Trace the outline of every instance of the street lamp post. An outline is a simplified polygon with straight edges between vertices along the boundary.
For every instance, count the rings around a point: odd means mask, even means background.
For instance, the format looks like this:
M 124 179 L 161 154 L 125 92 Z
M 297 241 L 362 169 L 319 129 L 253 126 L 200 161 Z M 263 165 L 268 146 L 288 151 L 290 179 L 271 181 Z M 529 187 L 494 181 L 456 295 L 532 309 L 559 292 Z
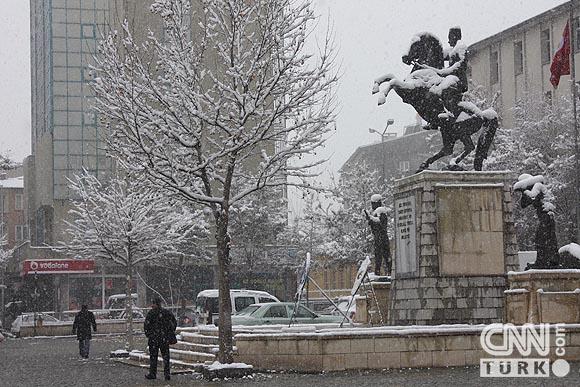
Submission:
M 371 128 L 367 129 L 369 130 L 369 133 L 375 133 L 381 136 L 381 142 L 385 142 L 385 138 L 390 137 L 386 135 L 387 130 L 390 125 L 394 124 L 394 119 L 388 119 L 385 128 L 382 133 L 377 131 L 377 130 Z
M 388 119 L 385 128 L 382 133 L 375 130 L 376 129 L 369 128 L 369 133 L 375 133 L 381 136 L 381 144 L 385 142 L 385 138 L 389 137 L 386 134 L 387 130 L 390 125 L 394 124 L 394 119 Z M 382 156 L 381 169 L 383 184 L 384 185 L 386 181 L 385 172 L 385 153 L 383 148 L 382 151 Z

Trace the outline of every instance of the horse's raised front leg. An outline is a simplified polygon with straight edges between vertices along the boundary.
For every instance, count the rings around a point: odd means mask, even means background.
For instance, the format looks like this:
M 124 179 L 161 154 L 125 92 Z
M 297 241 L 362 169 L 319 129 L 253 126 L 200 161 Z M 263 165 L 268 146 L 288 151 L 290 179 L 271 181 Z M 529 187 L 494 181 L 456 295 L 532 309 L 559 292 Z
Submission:
M 372 91 L 372 94 L 375 94 L 379 92 L 380 91 L 379 86 L 385 82 L 389 81 L 395 77 L 394 75 L 389 73 L 379 77 L 376 79 L 375 79 Z

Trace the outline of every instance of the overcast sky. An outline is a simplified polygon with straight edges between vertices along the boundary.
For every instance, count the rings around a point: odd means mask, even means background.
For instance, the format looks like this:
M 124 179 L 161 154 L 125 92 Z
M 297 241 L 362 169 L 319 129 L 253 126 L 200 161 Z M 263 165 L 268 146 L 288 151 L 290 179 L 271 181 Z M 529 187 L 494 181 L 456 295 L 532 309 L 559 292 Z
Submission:
M 337 132 L 328 144 L 326 152 L 332 156 L 328 169 L 337 171 L 357 147 L 379 140 L 378 135 L 368 133 L 368 128 L 382 130 L 388 118 L 395 119 L 394 130 L 401 130 L 404 125 L 411 124 L 415 121 L 415 114 L 412 109 L 404 105 L 394 93 L 390 94 L 385 105 L 377 107 L 376 96 L 371 96 L 372 81 L 379 75 L 390 72 L 404 77 L 409 69 L 401 63 L 401 56 L 413 35 L 422 31 L 432 32 L 446 42 L 448 27 L 461 25 L 463 32 L 463 42 L 470 44 L 496 33 L 564 2 L 560 0 L 488 0 L 484 1 L 436 0 L 315 0 L 318 12 L 325 17 L 330 15 L 338 45 L 342 76 L 338 93 L 340 108 L 337 124 Z M 29 0 L 0 0 L 3 6 L 0 20 L 0 152 L 4 153 L 8 151 L 13 158 L 21 160 L 30 153 L 30 75 Z

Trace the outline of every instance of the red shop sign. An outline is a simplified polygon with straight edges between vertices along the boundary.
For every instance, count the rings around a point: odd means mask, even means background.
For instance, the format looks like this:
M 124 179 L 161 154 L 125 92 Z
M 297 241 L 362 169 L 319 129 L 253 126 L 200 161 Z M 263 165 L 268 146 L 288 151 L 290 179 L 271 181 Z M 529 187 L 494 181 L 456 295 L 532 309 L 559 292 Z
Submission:
M 38 260 L 25 260 L 23 264 L 23 275 L 30 274 L 87 274 L 94 273 L 95 265 L 95 260 L 58 259 L 40 259 Z

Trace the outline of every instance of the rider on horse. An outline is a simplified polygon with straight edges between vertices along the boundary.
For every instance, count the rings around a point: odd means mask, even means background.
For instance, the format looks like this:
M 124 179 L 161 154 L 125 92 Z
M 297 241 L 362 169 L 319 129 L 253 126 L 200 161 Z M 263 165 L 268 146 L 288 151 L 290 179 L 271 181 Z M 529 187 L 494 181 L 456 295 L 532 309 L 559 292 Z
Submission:
M 459 27 L 450 28 L 448 36 L 450 48 L 445 54 L 445 59 L 449 61 L 449 66 L 443 71 L 449 75 L 445 77 L 454 76 L 458 78 L 457 82 L 443 90 L 442 97 L 445 108 L 457 118 L 462 111 L 458 104 L 462 101 L 463 95 L 468 90 L 467 69 L 466 47 L 460 43 L 462 35 Z

